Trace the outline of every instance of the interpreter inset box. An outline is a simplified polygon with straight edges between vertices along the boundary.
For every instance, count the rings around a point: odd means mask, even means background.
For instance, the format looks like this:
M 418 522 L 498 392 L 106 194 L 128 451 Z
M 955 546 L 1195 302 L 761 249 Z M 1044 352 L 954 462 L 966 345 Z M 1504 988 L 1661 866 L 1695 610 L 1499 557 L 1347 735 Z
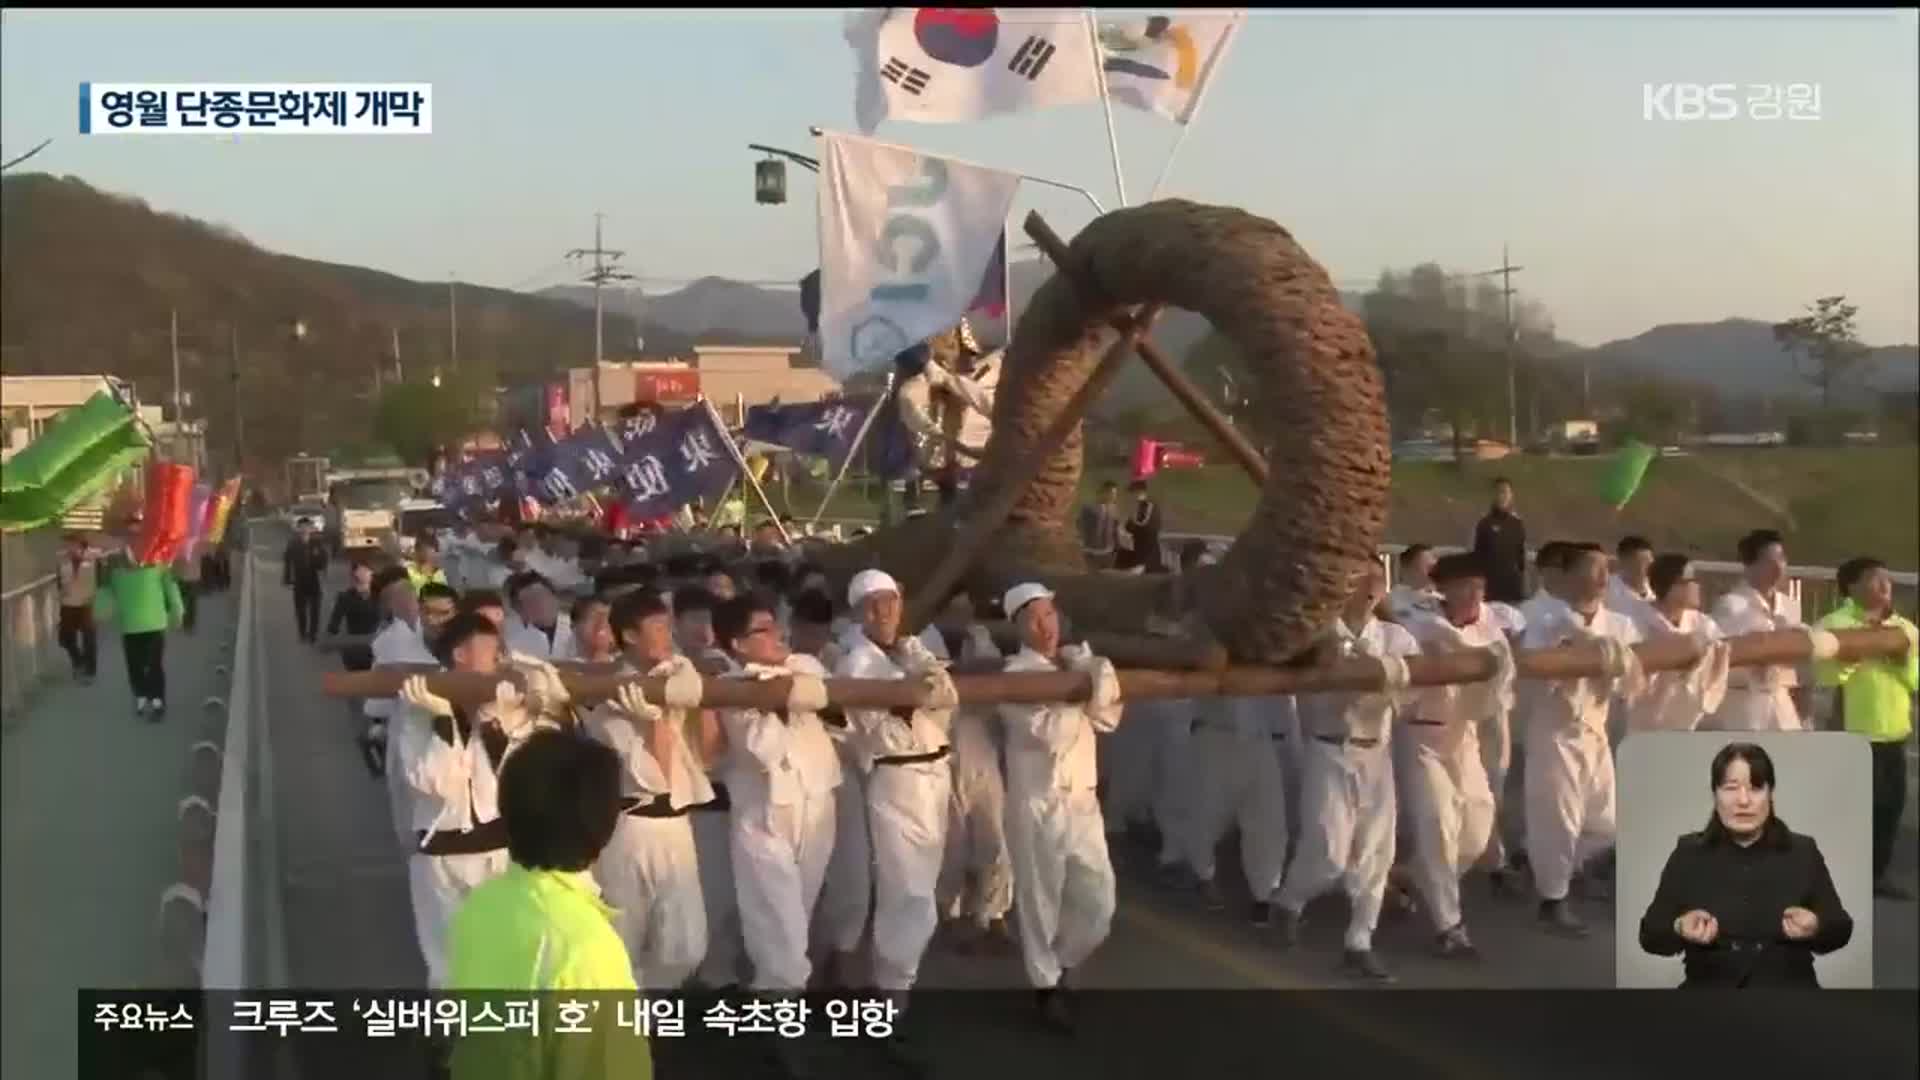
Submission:
M 1868 742 L 1845 732 L 1639 732 L 1622 741 L 1617 754 L 1616 983 L 1620 988 L 1871 988 L 1873 965 L 1871 766 Z

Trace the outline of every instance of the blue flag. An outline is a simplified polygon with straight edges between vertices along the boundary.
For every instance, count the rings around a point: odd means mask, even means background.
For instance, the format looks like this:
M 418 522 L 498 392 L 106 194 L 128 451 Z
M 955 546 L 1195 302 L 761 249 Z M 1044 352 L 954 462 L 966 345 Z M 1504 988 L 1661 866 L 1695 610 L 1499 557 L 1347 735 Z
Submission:
M 689 408 L 662 419 L 646 413 L 631 431 L 620 433 L 628 436 L 615 479 L 630 500 L 630 512 L 640 518 L 659 518 L 699 499 L 718 497 L 731 483 L 737 466 L 728 447 L 729 434 L 714 425 L 711 414 L 705 408 Z
M 790 449 L 804 455 L 827 458 L 836 469 L 852 450 L 863 420 L 875 403 L 871 397 L 789 405 L 766 405 L 749 407 L 744 432 L 749 438 Z

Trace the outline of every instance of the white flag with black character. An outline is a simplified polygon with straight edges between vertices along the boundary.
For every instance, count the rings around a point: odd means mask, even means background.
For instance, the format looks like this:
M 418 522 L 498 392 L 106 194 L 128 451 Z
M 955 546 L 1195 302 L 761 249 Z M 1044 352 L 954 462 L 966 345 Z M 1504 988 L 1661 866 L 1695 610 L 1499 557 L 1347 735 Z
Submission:
M 968 122 L 999 113 L 1100 100 L 1086 9 L 960 8 L 883 8 L 858 10 L 847 17 L 844 37 L 856 53 L 856 118 L 862 132 L 871 134 L 887 117 L 922 123 Z
M 1020 176 L 848 135 L 823 133 L 819 223 L 821 258 L 820 340 L 823 366 L 838 378 L 887 368 L 899 352 L 958 323 L 974 301 L 1000 242 Z
M 1199 11 L 1173 10 L 1171 14 L 1100 20 L 1099 39 L 1108 97 L 1116 103 L 1157 114 L 1184 125 L 1191 121 L 1212 77 L 1216 74 L 1245 18 L 1245 11 Z

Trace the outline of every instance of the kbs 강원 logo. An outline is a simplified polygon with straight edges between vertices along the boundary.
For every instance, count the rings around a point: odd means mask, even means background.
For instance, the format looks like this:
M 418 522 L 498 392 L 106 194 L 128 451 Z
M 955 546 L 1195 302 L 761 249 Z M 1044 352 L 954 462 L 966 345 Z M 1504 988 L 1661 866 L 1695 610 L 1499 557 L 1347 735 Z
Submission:
M 1681 83 L 1644 83 L 1642 89 L 1643 119 L 1674 121 L 1729 120 L 1743 118 L 1758 120 L 1818 120 L 1820 113 L 1820 84 L 1785 84 Z

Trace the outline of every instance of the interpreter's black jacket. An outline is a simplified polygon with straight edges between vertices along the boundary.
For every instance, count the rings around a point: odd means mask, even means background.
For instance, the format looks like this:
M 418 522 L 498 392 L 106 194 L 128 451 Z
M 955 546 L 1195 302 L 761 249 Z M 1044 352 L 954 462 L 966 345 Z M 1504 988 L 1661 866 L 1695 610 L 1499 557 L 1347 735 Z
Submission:
M 1518 514 L 1494 508 L 1478 522 L 1474 533 L 1473 554 L 1486 573 L 1486 599 L 1510 605 L 1525 602 L 1526 534 L 1524 523 Z
M 1756 842 L 1742 848 L 1717 823 L 1706 830 L 1681 836 L 1661 875 L 1656 894 L 1641 922 L 1639 938 L 1642 949 L 1658 957 L 1684 953 L 1685 987 L 1818 986 L 1812 958 L 1843 948 L 1850 940 L 1854 922 L 1843 907 L 1818 846 L 1811 837 L 1792 832 L 1777 819 L 1771 819 Z M 1712 914 L 1718 925 L 1717 937 L 1705 947 L 1686 942 L 1675 930 L 1675 920 L 1693 909 Z M 1789 907 L 1805 908 L 1818 918 L 1816 933 L 1807 940 L 1789 941 L 1782 927 L 1782 916 Z

